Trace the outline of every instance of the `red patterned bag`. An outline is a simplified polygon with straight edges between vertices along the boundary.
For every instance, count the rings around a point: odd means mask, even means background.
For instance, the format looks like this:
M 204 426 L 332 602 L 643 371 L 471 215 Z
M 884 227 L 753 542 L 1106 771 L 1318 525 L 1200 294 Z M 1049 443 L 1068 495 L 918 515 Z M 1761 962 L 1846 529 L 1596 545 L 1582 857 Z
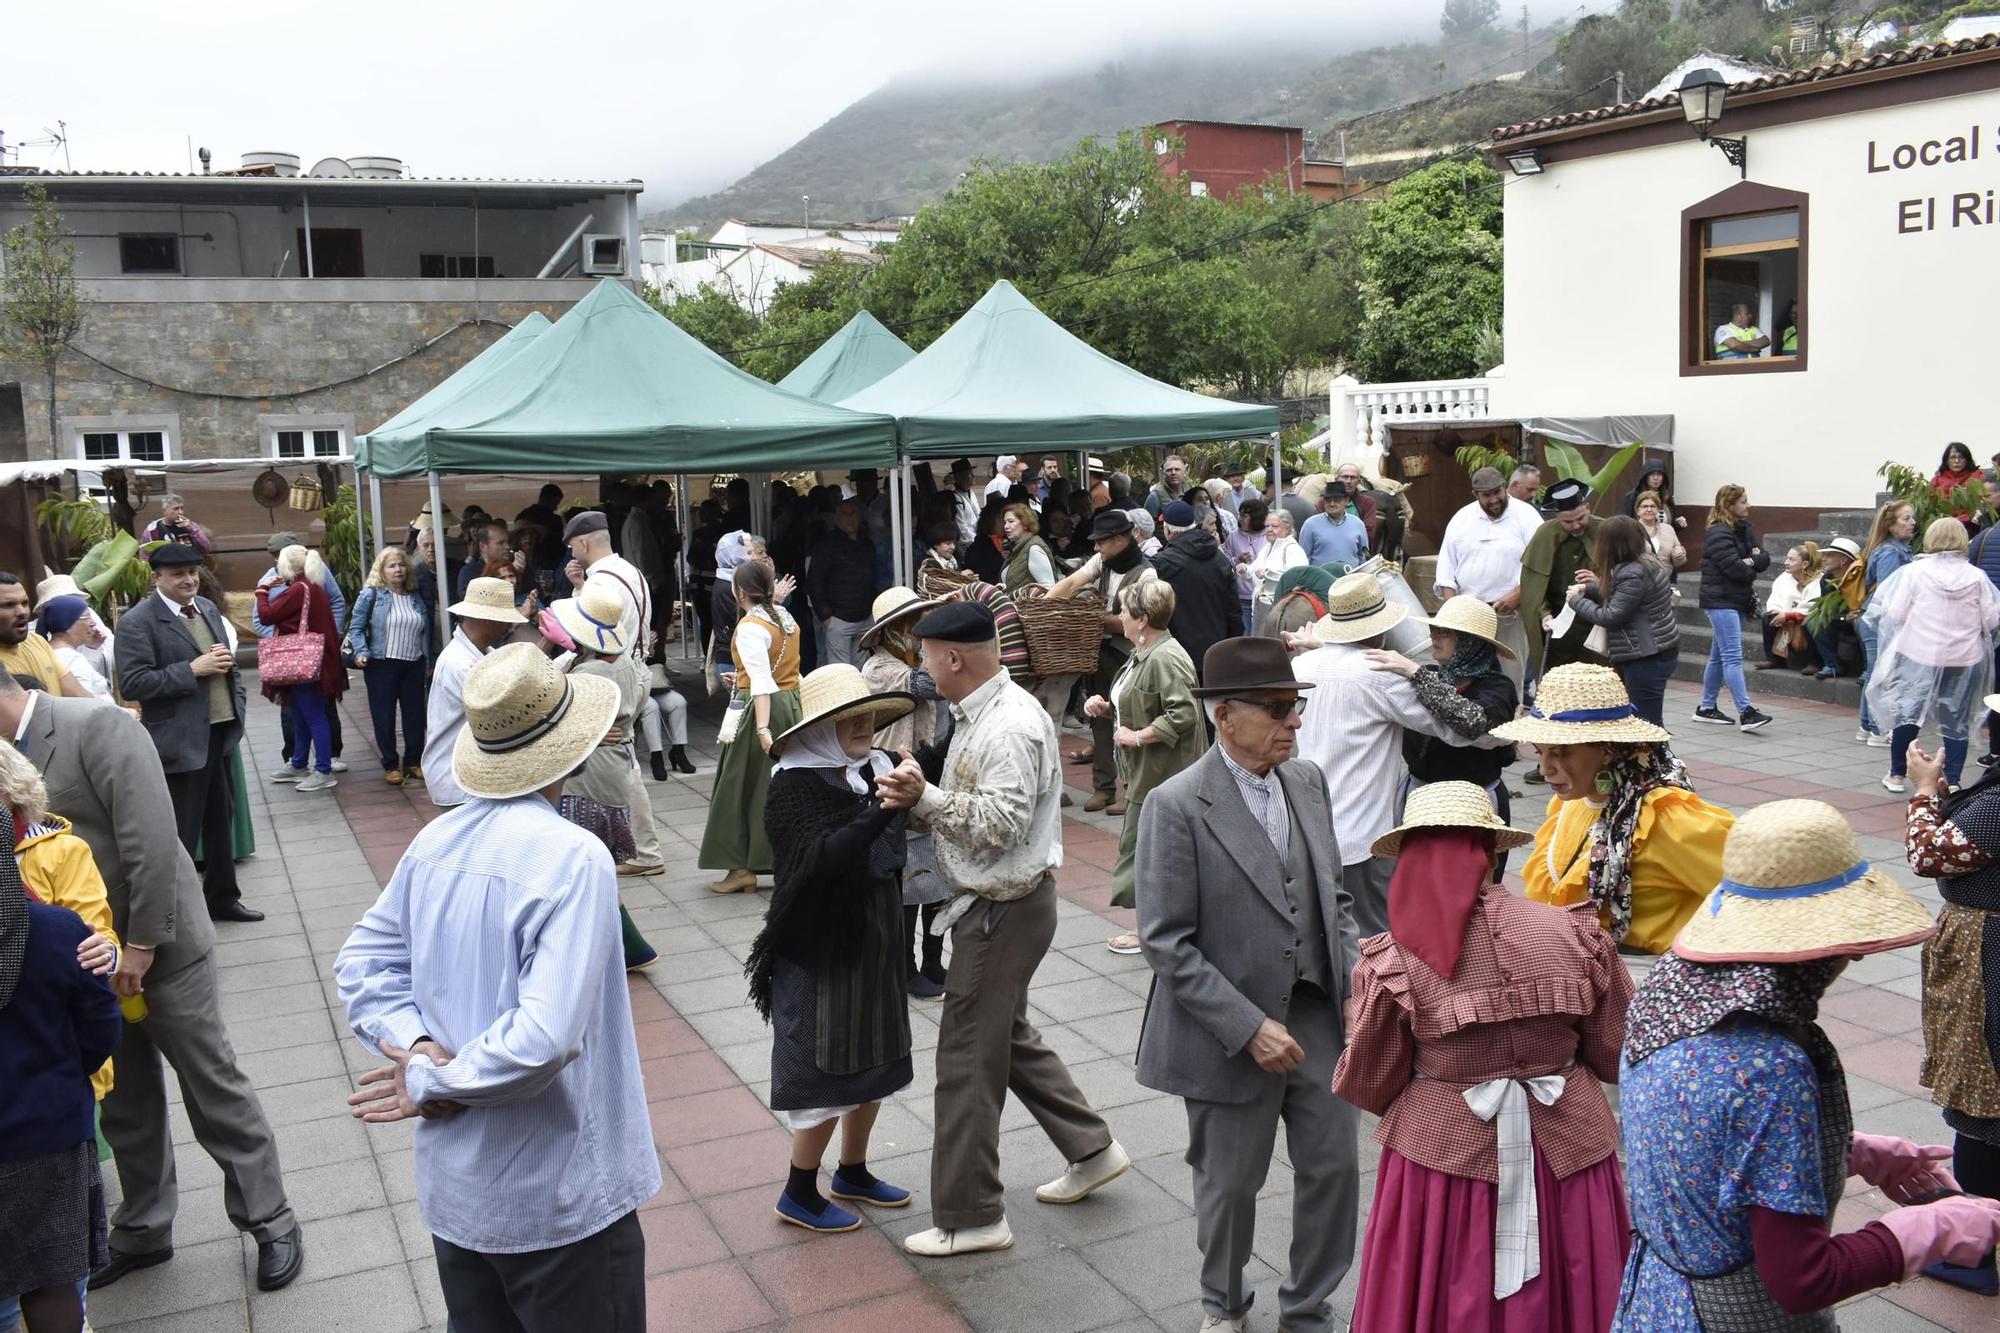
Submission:
M 299 632 L 291 635 L 274 634 L 258 640 L 257 653 L 260 680 L 265 685 L 288 686 L 319 683 L 322 675 L 326 639 L 322 633 L 306 630 L 311 588 L 310 580 L 301 577 L 303 594 L 299 619 Z

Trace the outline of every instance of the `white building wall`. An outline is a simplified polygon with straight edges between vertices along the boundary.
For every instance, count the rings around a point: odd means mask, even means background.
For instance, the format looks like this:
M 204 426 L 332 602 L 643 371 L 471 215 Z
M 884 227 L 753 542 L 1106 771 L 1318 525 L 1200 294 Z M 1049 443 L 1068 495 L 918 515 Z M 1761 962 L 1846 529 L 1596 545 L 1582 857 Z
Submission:
M 1689 503 L 1729 481 L 1747 486 L 1753 503 L 1832 509 L 1867 506 L 1877 489 L 1876 466 L 1890 458 L 1931 470 L 1947 440 L 1963 439 L 1981 461 L 2000 449 L 1989 397 L 1994 377 L 1993 311 L 2000 308 L 2000 210 L 1986 223 L 1989 192 L 2000 185 L 2000 92 L 1987 92 L 1756 130 L 1748 134 L 1750 180 L 1810 195 L 1802 372 L 1680 375 L 1681 210 L 1736 184 L 1737 173 L 1716 149 L 1695 140 L 1553 164 L 1542 174 L 1506 182 L 1506 376 L 1490 382 L 1495 416 L 1671 413 L 1676 417 L 1677 496 Z M 1899 146 L 1976 133 L 1978 157 L 1966 162 L 1871 172 L 1870 145 L 1879 166 Z M 1905 201 L 1936 199 L 1935 228 L 1911 230 L 1899 211 Z M 1980 224 L 1951 226 L 1951 197 L 1962 191 L 1979 196 Z

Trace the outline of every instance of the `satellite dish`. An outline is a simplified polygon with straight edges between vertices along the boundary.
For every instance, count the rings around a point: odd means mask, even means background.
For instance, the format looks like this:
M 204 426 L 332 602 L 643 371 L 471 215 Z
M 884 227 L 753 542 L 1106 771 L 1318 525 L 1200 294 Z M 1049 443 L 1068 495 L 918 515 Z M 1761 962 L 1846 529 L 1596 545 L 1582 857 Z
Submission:
M 338 157 L 329 157 L 316 162 L 308 174 L 313 177 L 324 178 L 353 177 L 354 171 L 345 159 Z

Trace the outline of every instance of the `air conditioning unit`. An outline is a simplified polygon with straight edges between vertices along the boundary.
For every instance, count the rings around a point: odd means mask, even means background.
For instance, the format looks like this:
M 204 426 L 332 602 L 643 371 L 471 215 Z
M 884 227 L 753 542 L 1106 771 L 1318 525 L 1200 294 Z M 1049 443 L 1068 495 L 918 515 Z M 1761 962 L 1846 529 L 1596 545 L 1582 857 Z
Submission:
M 586 275 L 624 276 L 627 270 L 625 237 L 612 234 L 586 234 L 581 237 L 581 272 Z

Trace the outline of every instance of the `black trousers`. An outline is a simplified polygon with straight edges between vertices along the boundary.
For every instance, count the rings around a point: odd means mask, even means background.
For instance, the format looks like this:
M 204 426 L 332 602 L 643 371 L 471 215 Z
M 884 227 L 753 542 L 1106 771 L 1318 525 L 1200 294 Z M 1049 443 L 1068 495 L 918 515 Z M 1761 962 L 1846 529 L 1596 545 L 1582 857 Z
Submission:
M 520 1253 L 488 1254 L 462 1248 L 433 1236 L 442 1294 L 447 1304 L 449 1333 L 565 1333 L 587 1329 L 597 1333 L 645 1333 L 644 1237 L 634 1210 L 596 1234 L 564 1246 Z
M 422 659 L 408 660 L 381 658 L 371 659 L 363 670 L 376 746 L 383 770 L 419 766 L 426 736 L 427 714 L 426 662 Z M 403 738 L 399 765 L 395 716 L 401 711 Z M 328 711 L 332 719 L 338 719 L 338 706 L 329 704 Z
M 233 821 L 235 794 L 230 753 L 235 744 L 233 723 L 212 723 L 205 766 L 190 771 L 165 775 L 175 813 L 178 837 L 191 859 L 196 857 L 198 845 L 206 855 L 202 862 L 204 899 L 211 911 L 241 899 L 234 864 Z

